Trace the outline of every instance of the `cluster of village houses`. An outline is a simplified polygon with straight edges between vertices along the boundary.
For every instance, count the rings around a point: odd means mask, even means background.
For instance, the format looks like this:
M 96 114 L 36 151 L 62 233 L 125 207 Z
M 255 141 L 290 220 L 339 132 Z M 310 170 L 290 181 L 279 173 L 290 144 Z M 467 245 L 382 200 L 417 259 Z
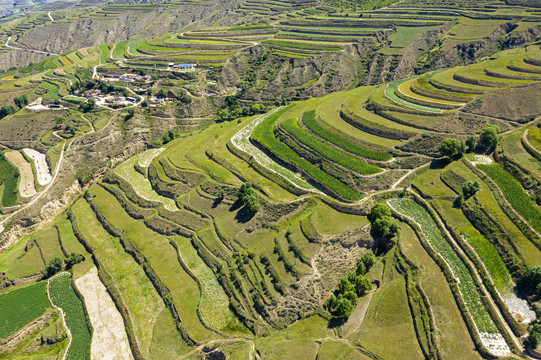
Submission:
M 95 99 L 97 104 L 102 105 L 113 105 L 128 106 L 136 103 L 139 99 L 135 97 L 127 97 L 113 93 L 109 94 L 102 94 L 99 89 L 89 89 L 80 94 L 77 90 L 74 94 L 76 96 L 81 96 L 88 99 L 91 98 Z M 130 82 L 142 82 L 147 83 L 151 81 L 151 75 L 140 75 L 133 73 L 125 73 L 120 75 L 112 74 L 104 74 L 100 76 L 101 79 L 107 81 Z M 35 103 L 28 106 L 29 109 L 34 111 L 53 110 L 60 110 L 64 108 L 64 106 L 60 104 L 46 104 L 42 103 Z M 168 70 L 174 70 L 186 72 L 194 71 L 197 65 L 193 63 L 181 64 L 176 64 L 170 61 Z M 153 96 L 148 99 L 149 106 L 160 106 L 165 104 L 166 99 Z

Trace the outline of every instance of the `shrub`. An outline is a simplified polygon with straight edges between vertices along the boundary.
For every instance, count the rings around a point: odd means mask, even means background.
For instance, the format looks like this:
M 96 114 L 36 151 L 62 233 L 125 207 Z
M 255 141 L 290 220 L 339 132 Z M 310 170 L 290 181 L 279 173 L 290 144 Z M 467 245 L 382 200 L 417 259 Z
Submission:
M 14 102 L 17 107 L 21 109 L 22 108 L 27 105 L 28 105 L 28 99 L 26 95 L 27 94 L 23 94 L 14 98 Z
M 493 150 L 497 145 L 499 141 L 499 137 L 500 129 L 497 125 L 489 124 L 483 130 L 480 135 L 479 140 L 479 145 L 487 150 Z
M 255 213 L 259 210 L 259 206 L 258 195 L 254 188 L 253 188 L 251 183 L 246 182 L 242 184 L 237 193 L 239 199 L 250 213 Z
M 463 185 L 462 190 L 464 199 L 468 199 L 474 195 L 480 188 L 480 184 L 478 180 L 473 181 L 475 182 L 469 181 L 465 182 Z
M 442 156 L 446 156 L 450 159 L 457 159 L 461 157 L 465 151 L 466 145 L 457 139 L 451 138 L 445 138 L 441 143 L 439 150 Z
M 55 257 L 47 264 L 44 270 L 42 270 L 42 273 L 45 278 L 49 278 L 57 273 L 62 270 L 63 262 L 61 258 Z
M 81 263 L 84 259 L 83 255 L 74 253 L 71 253 L 69 257 L 66 260 L 66 270 L 68 270 L 72 268 L 75 264 Z

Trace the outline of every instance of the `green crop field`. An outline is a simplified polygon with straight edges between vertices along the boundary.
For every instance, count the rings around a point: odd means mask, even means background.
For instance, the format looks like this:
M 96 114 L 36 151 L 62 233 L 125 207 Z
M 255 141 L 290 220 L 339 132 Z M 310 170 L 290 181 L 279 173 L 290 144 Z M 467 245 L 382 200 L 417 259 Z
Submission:
M 50 280 L 49 285 L 49 293 L 53 304 L 62 309 L 65 315 L 65 322 L 70 331 L 72 338 L 67 354 L 66 359 L 90 359 L 91 330 L 90 330 L 86 320 L 82 302 L 75 293 L 71 281 L 71 277 L 68 273 L 63 273 Z
M 374 151 L 360 147 L 355 144 L 348 141 L 339 135 L 338 131 L 334 133 L 329 131 L 323 127 L 321 125 L 316 119 L 315 113 L 311 112 L 307 112 L 301 119 L 302 123 L 311 131 L 322 138 L 343 149 L 359 156 L 370 159 L 382 161 L 387 161 L 391 159 L 392 155 L 387 153 Z
M 2 315 L 0 322 L 0 339 L 6 339 L 24 327 L 28 323 L 42 315 L 50 306 L 46 292 L 46 282 L 40 282 L 35 284 L 14 290 L 4 294 L 0 295 L 0 312 Z
M 1 152 L 0 157 L 0 179 L 3 184 L 2 201 L 2 205 L 6 207 L 10 206 L 14 206 L 17 202 L 19 190 L 18 188 L 20 179 L 19 178 L 19 171 Z
M 290 148 L 281 142 L 274 136 L 273 129 L 280 115 L 279 112 L 270 116 L 261 123 L 255 130 L 252 136 L 278 156 L 283 159 L 286 159 L 305 171 L 316 179 L 332 189 L 345 198 L 351 200 L 355 200 L 360 198 L 360 194 L 345 184 L 315 166 L 305 159 L 300 157 Z
M 459 288 L 476 325 L 480 332 L 497 333 L 498 329 L 492 320 L 478 292 L 474 280 L 461 258 L 459 257 L 443 235 L 433 219 L 425 209 L 412 200 L 406 199 L 400 200 L 391 200 L 390 203 L 397 211 L 414 219 L 420 226 L 428 241 L 435 251 L 443 257 L 455 276 L 459 279 Z
M 499 185 L 508 201 L 512 204 L 513 208 L 527 220 L 537 231 L 541 231 L 541 211 L 532 201 L 524 191 L 519 181 L 501 167 L 497 165 L 485 165 L 479 164 L 478 167 L 486 173 Z
M 56 3 L 7 6 L 0 34 L 0 359 L 30 359 L 124 357 L 138 359 L 431 359 L 519 358 L 534 352 L 538 335 L 536 309 L 541 307 L 541 281 L 535 275 L 541 262 L 541 132 L 538 100 L 541 96 L 540 10 L 527 0 L 369 0 L 365 1 L 247 0 L 234 6 L 217 0 L 191 0 L 149 4 Z M 442 142 L 448 138 L 470 144 L 473 135 L 478 146 L 467 146 L 462 157 L 443 156 Z M 10 164 L 3 152 L 25 151 L 33 172 Z M 482 132 L 489 123 L 499 126 L 498 144 L 488 149 Z M 115 336 L 105 339 L 100 322 L 115 311 Z M 80 297 L 98 289 L 112 301 L 96 303 Z M 467 181 L 481 185 L 473 196 L 465 196 Z M 187 71 L 168 66 L 172 64 L 194 63 Z M 39 192 L 29 197 L 24 196 L 33 183 Z M 92 279 L 80 279 L 92 268 Z
M 377 173 L 382 170 L 378 167 L 367 163 L 359 159 L 344 153 L 318 140 L 300 128 L 296 119 L 288 119 L 281 122 L 280 125 L 290 134 L 302 143 L 315 151 L 324 157 L 330 160 L 362 175 L 368 175 Z M 314 116 L 315 111 L 312 111 L 310 116 Z
M 59 100 L 60 98 L 58 85 L 44 81 L 44 82 L 41 83 L 41 87 L 47 89 L 47 93 L 44 95 L 44 99 L 49 100 Z
M 120 42 L 115 45 L 112 54 L 112 58 L 117 59 L 122 59 L 125 57 L 126 49 L 128 45 L 128 42 Z
M 322 46 L 312 42 L 308 43 L 304 43 L 299 41 L 296 42 L 292 41 L 288 41 L 268 40 L 263 43 L 275 46 L 295 49 L 304 50 L 327 51 L 338 51 L 342 48 L 336 47 L 334 43 L 329 43 L 329 46 Z

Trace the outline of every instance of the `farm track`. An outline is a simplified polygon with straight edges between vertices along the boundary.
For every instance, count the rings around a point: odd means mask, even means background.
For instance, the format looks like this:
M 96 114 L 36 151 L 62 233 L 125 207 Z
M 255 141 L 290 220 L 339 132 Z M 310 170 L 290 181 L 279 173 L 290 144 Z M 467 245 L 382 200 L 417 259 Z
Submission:
M 20 48 L 9 45 L 10 39 L 11 41 L 12 36 L 9 36 L 6 42 L 5 46 L 7 47 L 15 50 L 30 51 L 43 54 L 56 56 L 60 55 L 52 52 L 45 52 L 40 50 L 34 49 L 32 49 Z
M 522 139 L 531 149 L 537 153 L 540 158 L 541 158 L 541 153 L 530 141 L 528 137 L 529 129 L 526 129 L 522 137 Z

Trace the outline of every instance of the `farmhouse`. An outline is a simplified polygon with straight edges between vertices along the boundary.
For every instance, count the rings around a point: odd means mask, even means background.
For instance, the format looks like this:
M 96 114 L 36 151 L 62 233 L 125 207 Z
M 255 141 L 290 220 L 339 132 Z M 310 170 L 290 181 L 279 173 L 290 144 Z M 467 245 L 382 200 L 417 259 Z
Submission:
M 183 64 L 177 64 L 172 67 L 175 69 L 175 70 L 188 72 L 193 71 L 195 70 L 196 64 L 192 63 L 187 63 Z
M 159 98 L 152 96 L 149 100 L 149 104 L 152 106 L 157 106 L 164 105 L 165 103 L 165 99 L 161 98 Z

